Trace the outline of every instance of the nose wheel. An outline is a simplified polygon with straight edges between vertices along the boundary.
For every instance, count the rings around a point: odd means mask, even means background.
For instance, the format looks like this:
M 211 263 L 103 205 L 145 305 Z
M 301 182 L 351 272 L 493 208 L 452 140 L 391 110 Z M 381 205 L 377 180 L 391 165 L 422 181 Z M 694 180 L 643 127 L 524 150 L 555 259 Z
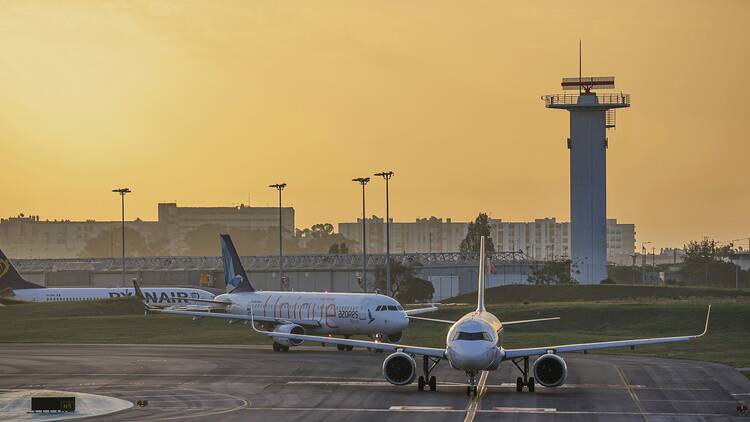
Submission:
M 522 374 L 522 376 L 517 378 L 516 383 L 516 388 L 517 392 L 522 392 L 525 386 L 529 392 L 535 392 L 535 381 L 533 377 L 528 377 L 529 373 L 529 358 L 524 356 L 523 361 L 523 368 L 518 364 L 519 360 L 516 359 L 512 360 L 513 364 L 517 367 Z
M 436 377 L 430 375 L 441 359 L 439 358 L 431 358 L 427 356 L 423 356 L 423 376 L 419 376 L 417 384 L 418 388 L 418 391 L 424 391 L 425 387 L 429 387 L 429 391 L 436 391 L 437 384 L 436 381 Z
M 478 387 L 477 388 L 476 372 L 474 371 L 467 371 L 466 373 L 468 377 L 467 396 L 477 395 Z

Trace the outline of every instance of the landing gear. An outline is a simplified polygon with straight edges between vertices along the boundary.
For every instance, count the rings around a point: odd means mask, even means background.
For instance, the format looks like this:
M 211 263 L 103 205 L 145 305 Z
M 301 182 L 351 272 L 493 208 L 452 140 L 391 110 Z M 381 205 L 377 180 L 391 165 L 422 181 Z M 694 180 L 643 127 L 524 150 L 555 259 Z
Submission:
M 276 352 L 288 352 L 289 350 L 289 346 L 285 346 L 274 342 L 273 345 L 273 351 Z
M 466 373 L 468 377 L 468 381 L 469 385 L 467 387 L 467 396 L 471 396 L 472 394 L 476 397 L 478 389 L 477 387 L 476 372 L 474 371 L 467 371 Z
M 533 377 L 528 377 L 529 373 L 529 357 L 523 357 L 523 367 L 522 369 L 518 363 L 521 359 L 512 359 L 513 364 L 517 367 L 522 374 L 522 377 L 518 377 L 516 381 L 516 392 L 522 392 L 525 386 L 529 392 L 535 392 L 535 381 Z
M 344 345 L 337 344 L 337 350 L 340 351 L 344 351 L 346 350 L 346 346 Z
M 425 387 L 428 386 L 430 391 L 436 391 L 437 386 L 436 377 L 430 375 L 441 359 L 439 358 L 432 358 L 427 356 L 423 356 L 423 371 L 424 375 L 419 376 L 417 384 L 418 388 L 418 391 L 424 391 Z

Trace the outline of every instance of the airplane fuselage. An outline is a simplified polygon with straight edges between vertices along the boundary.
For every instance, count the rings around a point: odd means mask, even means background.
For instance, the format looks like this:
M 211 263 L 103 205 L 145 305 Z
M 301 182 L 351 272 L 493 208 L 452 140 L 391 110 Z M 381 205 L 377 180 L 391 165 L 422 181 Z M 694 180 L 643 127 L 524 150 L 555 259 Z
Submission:
M 446 340 L 446 356 L 452 368 L 467 371 L 492 370 L 497 369 L 503 358 L 502 344 L 503 336 L 503 325 L 495 315 L 486 311 L 474 311 L 464 316 L 450 327 Z
M 31 288 L 29 289 L 14 289 L 12 299 L 21 301 L 34 302 L 56 302 L 97 300 L 135 296 L 134 288 Z M 187 299 L 202 299 L 209 300 L 214 298 L 213 294 L 201 289 L 169 287 L 163 288 L 142 288 L 147 303 L 162 305 L 185 305 L 191 303 Z
M 380 333 L 388 335 L 397 335 L 408 326 L 408 320 L 400 304 L 394 299 L 387 296 L 376 294 L 261 291 L 229 293 L 217 296 L 214 300 L 231 303 L 226 312 L 282 319 L 293 321 L 317 321 L 317 327 L 305 329 L 308 333 L 322 335 L 372 335 Z

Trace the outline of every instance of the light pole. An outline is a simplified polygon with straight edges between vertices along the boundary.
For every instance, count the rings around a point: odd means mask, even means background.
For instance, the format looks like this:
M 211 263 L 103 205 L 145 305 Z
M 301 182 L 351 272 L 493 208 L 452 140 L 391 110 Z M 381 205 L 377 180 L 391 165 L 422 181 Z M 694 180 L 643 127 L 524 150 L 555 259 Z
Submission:
M 394 175 L 393 171 L 384 171 L 373 175 L 380 176 L 385 180 L 386 194 L 386 294 L 391 297 L 391 279 L 390 256 L 390 229 L 389 206 L 389 180 Z
M 645 270 L 646 264 L 647 250 L 645 246 L 646 244 L 650 244 L 652 242 L 642 242 L 642 257 L 641 261 L 642 267 L 642 284 L 645 284 Z
M 367 280 L 366 276 L 367 270 L 366 238 L 366 231 L 365 190 L 365 186 L 370 180 L 369 176 L 364 178 L 358 178 L 352 179 L 352 181 L 360 183 L 362 187 L 362 245 L 363 267 L 363 273 L 362 277 L 363 285 L 363 289 L 366 294 L 367 290 Z
M 125 287 L 125 226 L 124 203 L 125 195 L 132 192 L 129 188 L 121 188 L 117 189 L 113 189 L 112 192 L 120 194 L 121 198 L 121 223 L 122 245 L 122 286 Z
M 275 184 L 269 185 L 270 188 L 274 188 L 278 190 L 279 200 L 278 212 L 279 214 L 278 218 L 279 222 L 279 277 L 280 283 L 279 288 L 282 289 L 284 288 L 283 263 L 283 249 L 282 226 L 282 192 L 287 185 L 286 183 Z

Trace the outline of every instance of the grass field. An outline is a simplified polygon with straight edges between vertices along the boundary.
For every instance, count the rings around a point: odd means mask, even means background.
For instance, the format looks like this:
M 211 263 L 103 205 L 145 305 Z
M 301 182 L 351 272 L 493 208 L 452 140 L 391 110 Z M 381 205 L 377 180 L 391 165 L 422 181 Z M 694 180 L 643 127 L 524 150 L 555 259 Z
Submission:
M 630 300 L 642 298 L 667 299 L 681 299 L 707 297 L 720 298 L 750 298 L 750 290 L 745 290 L 693 287 L 659 287 L 635 285 L 580 285 L 558 286 L 510 285 L 501 287 L 489 288 L 485 293 L 488 303 L 556 302 L 585 301 L 601 301 Z M 444 300 L 443 302 L 460 303 L 476 303 L 476 293 L 471 293 Z
M 750 300 L 743 298 L 694 298 L 688 299 L 620 299 L 616 302 L 600 301 L 595 302 L 501 303 L 490 302 L 489 309 L 503 320 L 527 319 L 536 317 L 561 316 L 561 320 L 505 328 L 505 347 L 522 347 L 643 337 L 694 334 L 702 330 L 707 304 L 714 303 L 708 336 L 696 341 L 660 346 L 645 346 L 632 351 L 628 349 L 613 349 L 606 353 L 647 355 L 723 362 L 735 367 L 750 367 Z M 144 316 L 140 305 L 132 298 L 96 302 L 33 304 L 0 307 L 0 342 L 77 343 L 96 343 L 269 344 L 268 338 L 249 332 L 249 328 L 241 323 L 229 324 L 225 321 L 204 319 L 196 321 L 186 317 L 159 315 Z M 401 342 L 429 346 L 444 346 L 448 325 L 429 322 L 414 321 Z M 471 310 L 473 306 L 446 306 L 434 315 L 439 318 L 454 319 Z

